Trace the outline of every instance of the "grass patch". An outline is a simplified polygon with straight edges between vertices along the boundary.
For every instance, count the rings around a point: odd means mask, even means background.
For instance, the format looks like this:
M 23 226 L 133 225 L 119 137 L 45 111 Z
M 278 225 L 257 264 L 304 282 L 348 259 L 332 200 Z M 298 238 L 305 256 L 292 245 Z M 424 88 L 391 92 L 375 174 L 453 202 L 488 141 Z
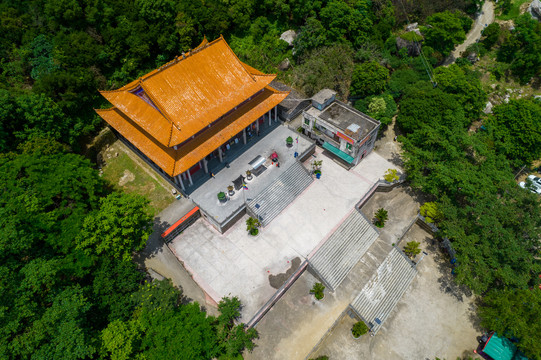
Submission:
M 146 163 L 140 164 L 132 159 L 122 148 L 123 144 L 118 141 L 107 149 L 101 152 L 106 164 L 103 168 L 103 177 L 110 182 L 115 189 L 131 193 L 142 195 L 150 201 L 150 206 L 154 216 L 156 215 L 175 200 L 171 193 L 165 188 L 163 184 L 155 179 L 159 174 L 149 175 L 148 170 L 155 172 Z M 141 167 L 143 166 L 148 167 L 147 171 Z M 118 156 L 114 155 L 118 152 Z
M 397 36 L 407 41 L 422 41 L 423 39 L 424 38 L 413 31 L 408 32 L 404 33 L 403 33 Z
M 501 14 L 495 17 L 499 20 L 505 21 L 512 20 L 513 20 L 517 18 L 520 14 L 520 8 L 523 4 L 532 1 L 530 0 L 512 0 L 512 3 L 511 8 L 507 14 Z

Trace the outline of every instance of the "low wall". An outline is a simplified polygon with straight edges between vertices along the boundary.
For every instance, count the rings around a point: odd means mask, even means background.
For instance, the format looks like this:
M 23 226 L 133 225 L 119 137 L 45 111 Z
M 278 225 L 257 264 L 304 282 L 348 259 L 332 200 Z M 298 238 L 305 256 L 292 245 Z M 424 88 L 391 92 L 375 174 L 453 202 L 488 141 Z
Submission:
M 253 328 L 261 319 L 272 307 L 272 306 L 278 302 L 285 293 L 304 272 L 308 266 L 308 262 L 306 259 L 299 267 L 281 287 L 275 293 L 267 302 L 254 316 L 250 321 L 246 324 L 248 328 Z
M 360 210 L 373 195 L 376 192 L 388 192 L 392 191 L 392 190 L 405 182 L 405 179 L 401 179 L 393 183 L 389 183 L 383 180 L 378 180 L 370 189 L 361 199 L 355 206 L 356 210 Z

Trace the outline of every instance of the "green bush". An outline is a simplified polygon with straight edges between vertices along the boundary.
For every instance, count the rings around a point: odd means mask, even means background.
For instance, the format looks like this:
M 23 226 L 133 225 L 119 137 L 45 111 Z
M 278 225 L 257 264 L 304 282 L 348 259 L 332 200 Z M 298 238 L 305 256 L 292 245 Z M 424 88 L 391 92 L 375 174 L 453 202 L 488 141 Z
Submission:
M 425 202 L 420 208 L 420 212 L 423 217 L 425 217 L 427 223 L 436 223 L 442 220 L 443 216 L 442 212 L 438 209 L 438 207 L 437 203 L 433 202 Z
M 369 330 L 368 326 L 362 321 L 358 321 L 358 322 L 354 324 L 351 330 L 352 334 L 355 338 L 358 338 L 363 335 L 367 333 Z
M 384 180 L 390 183 L 399 180 L 399 176 L 397 174 L 397 170 L 395 169 L 388 169 L 384 176 Z
M 317 298 L 315 299 L 320 300 L 324 297 L 324 293 L 325 287 L 322 283 L 316 282 L 313 287 L 310 291 L 310 294 L 312 294 Z
M 388 219 L 388 211 L 383 208 L 381 208 L 377 210 L 374 216 L 375 217 L 375 221 L 374 223 L 377 227 L 382 228 L 384 227 L 385 223 Z
M 259 230 L 260 229 L 258 229 L 261 225 L 259 220 L 251 217 L 250 217 L 246 220 L 247 230 L 250 236 L 255 236 L 258 234 Z
M 421 251 L 420 247 L 419 249 L 420 243 L 415 241 L 411 241 L 407 243 L 404 249 L 405 254 L 410 258 L 413 258 L 421 252 Z

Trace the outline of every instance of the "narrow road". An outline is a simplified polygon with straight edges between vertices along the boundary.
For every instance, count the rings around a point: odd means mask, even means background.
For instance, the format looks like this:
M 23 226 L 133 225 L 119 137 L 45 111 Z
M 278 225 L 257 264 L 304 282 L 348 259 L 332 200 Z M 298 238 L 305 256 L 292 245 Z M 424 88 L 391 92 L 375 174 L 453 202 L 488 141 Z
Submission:
M 456 47 L 452 53 L 446 60 L 444 65 L 449 65 L 453 63 L 456 59 L 460 57 L 462 52 L 466 50 L 467 47 L 474 43 L 481 38 L 481 33 L 485 26 L 490 24 L 495 20 L 494 11 L 494 2 L 486 0 L 481 10 L 481 14 L 475 20 L 472 28 L 467 35 L 466 40 L 461 44 Z

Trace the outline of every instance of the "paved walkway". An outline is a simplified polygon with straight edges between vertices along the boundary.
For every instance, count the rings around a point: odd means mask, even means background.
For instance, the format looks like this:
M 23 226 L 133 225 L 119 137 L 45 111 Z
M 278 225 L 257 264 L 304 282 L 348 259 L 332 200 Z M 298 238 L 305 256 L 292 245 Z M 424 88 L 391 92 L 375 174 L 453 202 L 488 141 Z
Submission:
M 495 18 L 494 13 L 494 3 L 489 0 L 485 1 L 481 10 L 481 14 L 475 19 L 472 29 L 468 33 L 466 39 L 463 43 L 458 45 L 453 51 L 449 57 L 445 60 L 444 65 L 449 65 L 455 62 L 455 60 L 461 56 L 461 53 L 465 51 L 467 47 L 473 44 L 481 38 L 481 33 L 485 27 L 493 22 Z

